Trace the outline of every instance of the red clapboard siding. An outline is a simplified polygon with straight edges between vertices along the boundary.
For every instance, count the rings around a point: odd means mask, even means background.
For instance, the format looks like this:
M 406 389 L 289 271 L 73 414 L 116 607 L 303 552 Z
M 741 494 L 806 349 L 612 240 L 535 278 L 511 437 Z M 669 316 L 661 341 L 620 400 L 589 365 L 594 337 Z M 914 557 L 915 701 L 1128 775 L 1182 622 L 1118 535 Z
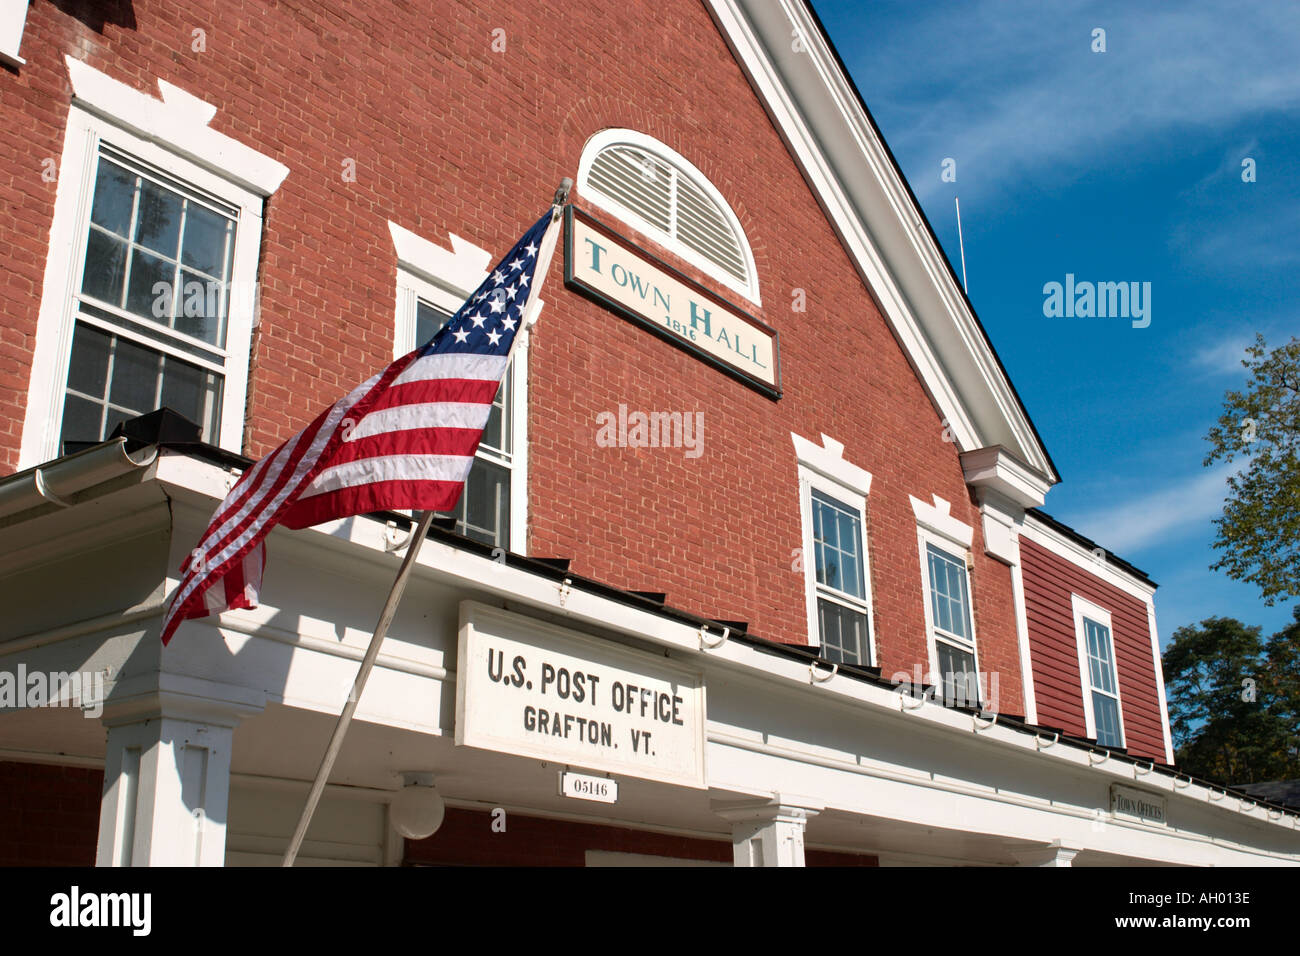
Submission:
M 1082 737 L 1086 732 L 1072 600 L 1073 593 L 1111 612 L 1126 748 L 1132 755 L 1167 762 L 1156 674 L 1146 605 L 1083 568 L 1021 536 L 1020 542 L 1031 662 L 1039 722 Z

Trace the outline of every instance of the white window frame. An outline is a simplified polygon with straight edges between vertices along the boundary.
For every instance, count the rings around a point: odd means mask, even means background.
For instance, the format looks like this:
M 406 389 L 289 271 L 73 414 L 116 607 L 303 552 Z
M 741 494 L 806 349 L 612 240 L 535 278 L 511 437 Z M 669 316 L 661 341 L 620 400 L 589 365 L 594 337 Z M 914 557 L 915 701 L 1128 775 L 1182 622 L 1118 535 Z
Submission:
M 492 254 L 452 233 L 449 251 L 391 221 L 389 227 L 397 255 L 394 357 L 399 357 L 419 345 L 415 341 L 417 302 L 422 299 L 450 315 L 454 314 L 487 277 L 492 263 Z M 507 410 L 511 440 L 511 459 L 506 460 L 488 449 L 480 447 L 476 455 L 510 471 L 510 518 L 507 541 L 500 545 L 515 553 L 526 554 L 528 506 L 528 386 L 529 327 L 519 330 L 510 370 L 511 407 Z M 543 303 L 539 300 L 529 326 L 536 321 Z
M 0 0 L 0 60 L 16 68 L 23 66 L 26 62 L 19 54 L 29 5 L 28 0 Z
M 752 251 L 746 234 L 730 205 L 708 178 L 691 162 L 658 140 L 639 132 L 623 128 L 609 128 L 596 133 L 589 138 L 583 149 L 578 170 L 577 187 L 579 193 L 594 206 L 627 223 L 728 288 L 761 306 L 757 272 Z M 588 183 L 591 169 L 597 156 L 605 149 L 620 144 L 625 144 L 652 154 L 688 178 L 715 203 L 735 235 L 741 250 L 749 281 L 745 284 L 702 255 L 626 207 L 589 188 Z
M 942 694 L 942 681 L 937 652 L 937 643 L 941 636 L 947 644 L 972 652 L 977 680 L 982 673 L 974 606 L 975 594 L 970 572 L 970 557 L 973 539 L 973 527 L 951 516 L 949 502 L 934 494 L 932 505 L 909 495 L 917 525 L 918 552 L 921 574 L 923 606 L 930 671 L 937 693 Z M 970 648 L 964 647 L 960 638 L 945 632 L 941 635 L 933 617 L 928 551 L 929 544 L 935 546 L 961 565 L 964 569 L 971 641 Z M 982 707 L 987 702 L 982 698 L 988 689 L 981 685 L 978 689 L 981 696 L 979 703 Z
M 1095 740 L 1097 736 L 1096 718 L 1092 695 L 1094 690 L 1107 696 L 1111 696 L 1107 691 L 1093 688 L 1091 679 L 1084 622 L 1085 618 L 1106 628 L 1110 642 L 1111 670 L 1115 688 L 1114 697 L 1117 709 L 1120 741 L 1118 747 L 1127 747 L 1121 692 L 1118 671 L 1117 651 L 1111 613 L 1106 609 L 1072 592 L 1071 598 L 1080 676 L 1081 695 L 1083 700 L 1085 718 L 1086 736 Z
M 861 560 L 864 585 L 864 598 L 860 601 L 826 587 L 827 595 L 837 602 L 852 606 L 861 603 L 867 618 L 869 659 L 861 666 L 878 666 L 869 545 L 866 522 L 866 505 L 872 479 L 869 472 L 843 459 L 843 445 L 823 434 L 820 446 L 792 432 L 796 452 L 802 540 L 802 563 L 804 572 L 808 646 L 820 648 L 821 644 L 820 625 L 817 600 L 823 586 L 817 582 L 812 505 L 812 493 L 814 489 L 858 511 L 862 546 Z
M 242 448 L 251 343 L 257 303 L 256 284 L 265 198 L 275 192 L 289 168 L 208 127 L 217 108 L 161 80 L 161 101 L 115 80 L 70 56 L 66 61 L 73 92 L 58 173 L 58 179 L 19 461 L 20 470 L 59 456 L 64 401 L 76 311 L 75 302 L 80 290 L 100 146 L 102 142 L 238 209 L 238 219 L 230 279 L 222 407 L 214 443 L 237 454 Z

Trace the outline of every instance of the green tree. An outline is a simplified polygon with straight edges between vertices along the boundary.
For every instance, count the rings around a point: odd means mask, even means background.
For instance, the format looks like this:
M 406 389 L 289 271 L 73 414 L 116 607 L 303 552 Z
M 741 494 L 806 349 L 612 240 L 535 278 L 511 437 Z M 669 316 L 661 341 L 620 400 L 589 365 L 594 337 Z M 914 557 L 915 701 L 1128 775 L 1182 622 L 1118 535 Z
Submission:
M 1223 412 L 1206 437 L 1213 447 L 1203 463 L 1207 466 L 1216 461 L 1231 462 L 1242 456 L 1249 464 L 1228 478 L 1229 493 L 1222 515 L 1215 520 L 1217 536 L 1213 546 L 1224 553 L 1211 569 L 1224 570 L 1233 578 L 1251 582 L 1260 587 L 1265 603 L 1271 605 L 1277 600 L 1300 597 L 1300 339 L 1293 337 L 1289 343 L 1268 351 L 1263 335 L 1257 335 L 1242 364 L 1251 374 L 1245 391 L 1226 392 Z
M 1225 784 L 1242 784 L 1300 777 L 1300 752 L 1296 752 L 1300 731 L 1300 606 L 1296 606 L 1295 622 L 1265 642 L 1259 629 L 1230 618 L 1208 618 L 1198 626 L 1178 627 L 1162 657 L 1176 762 L 1185 772 Z

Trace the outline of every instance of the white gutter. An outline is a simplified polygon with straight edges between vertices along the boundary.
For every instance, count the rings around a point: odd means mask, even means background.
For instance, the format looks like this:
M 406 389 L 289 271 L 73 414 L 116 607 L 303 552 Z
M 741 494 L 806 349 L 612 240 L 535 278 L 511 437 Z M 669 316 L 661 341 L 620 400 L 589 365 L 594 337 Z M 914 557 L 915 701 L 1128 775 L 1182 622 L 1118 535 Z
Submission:
M 126 438 L 119 437 L 110 441 L 35 467 L 0 480 L 0 522 L 28 510 L 51 505 L 61 508 L 71 507 L 70 498 L 107 481 L 150 466 L 157 457 L 157 446 L 148 446 L 130 454 L 125 450 Z

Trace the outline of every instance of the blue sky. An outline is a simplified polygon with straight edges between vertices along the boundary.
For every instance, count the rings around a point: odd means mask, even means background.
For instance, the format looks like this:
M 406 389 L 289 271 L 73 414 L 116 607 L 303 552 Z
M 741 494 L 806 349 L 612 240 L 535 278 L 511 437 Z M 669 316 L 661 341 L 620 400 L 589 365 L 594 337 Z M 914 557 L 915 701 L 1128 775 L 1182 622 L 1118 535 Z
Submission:
M 1235 617 L 1273 633 L 1291 620 L 1290 605 L 1265 606 L 1256 588 L 1208 569 L 1218 555 L 1211 545 L 1225 490 L 1223 467 L 1204 468 L 1205 434 L 1220 412 L 1224 392 L 1247 381 L 1239 361 L 1258 330 L 1273 347 L 1300 331 L 1297 271 L 1300 247 L 1300 3 L 1284 0 L 1161 3 L 994 0 L 919 3 L 912 0 L 812 0 L 825 25 L 960 276 L 955 197 L 960 197 L 969 296 L 1064 479 L 1047 497 L 1046 511 L 1143 569 L 1160 585 L 1155 602 L 1162 646 L 1177 627 L 1216 615 Z M 1150 325 L 1136 329 L 1128 318 L 1045 317 L 1043 285 L 1065 281 L 1068 272 L 1078 281 L 1151 283 Z M 943 162 L 955 159 L 956 182 L 941 181 Z M 1254 159 L 1256 182 L 1244 182 L 1242 160 Z M 1105 52 L 1092 51 L 1097 28 L 1105 30 Z

